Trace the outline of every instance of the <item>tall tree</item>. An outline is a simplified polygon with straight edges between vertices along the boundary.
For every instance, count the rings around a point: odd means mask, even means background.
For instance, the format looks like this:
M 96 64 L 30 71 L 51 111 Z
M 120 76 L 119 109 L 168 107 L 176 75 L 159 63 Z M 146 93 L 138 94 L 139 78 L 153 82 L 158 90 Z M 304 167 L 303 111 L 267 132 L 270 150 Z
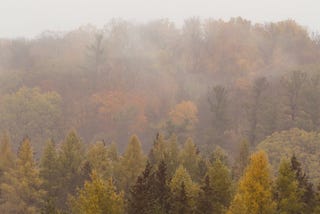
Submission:
M 40 179 L 39 172 L 36 166 L 33 155 L 33 151 L 29 139 L 25 138 L 22 142 L 19 148 L 17 158 L 16 166 L 12 169 L 5 173 L 5 180 L 0 186 L 3 199 L 5 199 L 3 203 L 0 206 L 0 213 L 24 213 L 28 214 L 39 213 L 42 204 L 42 200 L 45 195 L 45 191 L 41 189 L 42 180 Z
M 247 140 L 243 140 L 240 145 L 238 154 L 236 158 L 233 170 L 233 177 L 237 180 L 242 176 L 248 164 L 249 160 L 250 153 L 249 149 L 249 145 Z
M 197 213 L 206 214 L 212 214 L 214 209 L 213 210 L 212 197 L 214 196 L 214 192 L 210 184 L 210 177 L 207 175 L 206 175 L 203 183 L 200 188 L 200 191 L 199 196 L 197 200 Z
M 181 163 L 186 170 L 187 170 L 190 175 L 192 179 L 196 181 L 199 180 L 200 171 L 199 166 L 200 156 L 199 151 L 191 138 L 188 138 L 184 145 L 182 151 L 181 149 L 180 157 Z
M 303 213 L 304 208 L 304 204 L 301 200 L 303 192 L 299 189 L 298 182 L 296 177 L 295 172 L 292 168 L 290 162 L 286 160 L 283 160 L 280 165 L 279 172 L 278 176 L 275 182 L 275 197 L 277 204 L 277 211 L 280 213 L 294 214 L 299 213 Z
M 109 178 L 112 174 L 113 176 L 112 162 L 111 158 L 109 156 L 109 148 L 107 148 L 103 142 L 96 142 L 96 143 L 90 146 L 87 152 L 86 157 L 90 165 L 96 172 L 97 173 L 105 179 Z
M 125 190 L 123 191 L 128 192 L 131 185 L 135 183 L 136 180 L 139 175 L 143 170 L 146 162 L 146 158 L 142 150 L 140 141 L 136 135 L 133 135 L 130 140 L 125 152 L 121 158 L 119 162 L 117 177 L 119 179 L 119 183 L 120 189 Z
M 109 214 L 124 214 L 124 202 L 122 193 L 117 193 L 114 185 L 112 179 L 106 181 L 93 170 L 92 172 L 90 181 L 85 181 L 83 188 L 78 190 L 76 197 L 72 197 L 70 200 L 70 204 L 72 212 L 76 214 L 104 214 L 102 213 Z
M 296 125 L 298 114 L 300 110 L 301 99 L 302 91 L 304 84 L 306 83 L 307 75 L 305 72 L 298 70 L 293 70 L 289 75 L 284 77 L 283 80 L 283 85 L 285 90 L 285 94 L 287 98 L 287 103 L 289 111 L 288 110 L 291 122 L 291 127 Z
M 319 128 L 320 122 L 320 111 L 318 107 L 320 104 L 320 74 L 317 72 L 310 77 L 305 85 L 302 95 L 303 95 L 303 103 L 302 101 L 304 111 L 307 113 L 309 121 L 310 119 L 312 124 L 310 128 L 310 129 L 316 132 Z M 308 128 L 310 127 L 302 127 L 304 128 Z
M 42 151 L 43 143 L 48 136 L 59 136 L 59 131 L 62 124 L 59 123 L 61 116 L 61 96 L 55 92 L 46 92 L 48 93 L 41 92 L 39 88 L 25 88 L 25 87 L 18 90 L 17 92 L 3 96 L 1 101 L 0 110 L 0 130 L 8 130 L 11 134 L 12 142 L 19 142 L 19 139 L 24 136 L 31 136 L 37 147 L 33 148 L 38 152 Z M 15 149 L 19 145 L 13 145 Z
M 199 191 L 199 186 L 195 183 L 192 181 L 191 177 L 185 168 L 181 165 L 177 168 L 177 169 L 169 185 L 172 193 L 172 196 L 176 202 L 172 204 L 172 212 L 174 213 L 178 212 L 181 208 L 181 206 L 184 206 L 189 207 L 187 213 L 189 212 L 193 212 L 195 210 L 196 206 L 196 199 L 198 195 Z M 187 204 L 185 201 L 184 197 L 186 197 Z M 183 202 L 182 204 L 182 200 L 183 198 Z
M 298 186 L 300 191 L 302 191 L 302 198 L 301 200 L 304 205 L 304 208 L 305 212 L 310 213 L 311 213 L 315 205 L 315 193 L 313 189 L 313 185 L 309 180 L 308 176 L 307 175 L 302 169 L 301 164 L 298 160 L 294 154 L 291 158 L 291 167 L 295 174 L 296 178 L 298 182 Z
M 42 178 L 43 182 L 42 186 L 43 188 L 47 193 L 46 197 L 45 198 L 45 205 L 43 209 L 46 211 L 49 209 L 54 210 L 56 206 L 56 201 L 57 193 L 59 185 L 59 180 L 57 179 L 58 171 L 58 158 L 56 148 L 54 142 L 51 140 L 49 140 L 46 145 L 42 154 L 40 165 L 40 177 Z
M 169 185 L 168 180 L 167 169 L 166 165 L 164 161 L 160 161 L 158 165 L 157 169 L 155 172 L 155 178 L 153 194 L 154 194 L 156 203 L 155 209 L 155 213 L 163 214 L 170 213 L 171 207 L 171 194 Z
M 128 206 L 128 213 L 131 214 L 148 214 L 153 212 L 155 202 L 154 199 L 153 185 L 154 181 L 154 175 L 152 170 L 153 170 L 151 165 L 148 161 L 145 168 L 145 169 L 142 174 L 138 176 L 137 181 L 132 187 L 130 191 L 130 194 Z
M 263 104 L 263 97 L 264 93 L 268 86 L 267 78 L 263 77 L 259 77 L 254 81 L 251 93 L 250 98 L 249 104 L 246 107 L 247 116 L 249 124 L 248 137 L 250 144 L 254 145 L 256 143 L 258 134 L 258 126 L 261 121 L 260 120 L 260 115 L 262 110 Z
M 67 207 L 66 203 L 68 194 L 73 194 L 76 192 L 76 188 L 81 186 L 84 180 L 81 174 L 81 169 L 84 159 L 84 150 L 83 145 L 80 139 L 77 135 L 75 131 L 71 131 L 67 136 L 61 145 L 58 155 L 58 178 L 59 182 L 57 198 L 57 204 L 60 209 L 66 209 Z
M 218 85 L 209 90 L 208 95 L 208 101 L 210 106 L 210 110 L 212 113 L 212 125 L 213 129 L 212 132 L 213 136 L 213 141 L 214 143 L 222 146 L 225 142 L 224 141 L 224 136 L 223 138 L 224 133 L 228 127 L 229 123 L 228 112 L 228 95 L 227 91 L 225 87 L 220 85 Z
M 245 173 L 239 182 L 238 190 L 232 202 L 228 212 L 230 214 L 243 214 L 254 214 L 258 213 L 263 214 L 269 214 L 275 212 L 275 204 L 272 199 L 271 182 L 270 171 L 267 156 L 264 151 L 258 151 L 251 156 L 250 162 L 246 169 Z

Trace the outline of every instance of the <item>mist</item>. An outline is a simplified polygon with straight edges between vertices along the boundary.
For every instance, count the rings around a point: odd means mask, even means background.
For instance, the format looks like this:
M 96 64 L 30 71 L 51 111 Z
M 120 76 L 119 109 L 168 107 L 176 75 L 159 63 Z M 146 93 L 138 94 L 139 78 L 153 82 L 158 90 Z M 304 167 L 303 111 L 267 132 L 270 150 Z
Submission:
M 26 2 L 3 1 L 0 13 L 0 82 L 0 213 L 53 213 L 172 214 L 217 213 L 221 214 L 256 213 L 317 213 L 320 209 L 320 193 L 317 187 L 320 181 L 319 160 L 320 152 L 320 43 L 318 5 L 311 1 L 269 2 L 245 1 L 238 3 L 230 1 L 116 1 L 46 1 L 35 0 Z

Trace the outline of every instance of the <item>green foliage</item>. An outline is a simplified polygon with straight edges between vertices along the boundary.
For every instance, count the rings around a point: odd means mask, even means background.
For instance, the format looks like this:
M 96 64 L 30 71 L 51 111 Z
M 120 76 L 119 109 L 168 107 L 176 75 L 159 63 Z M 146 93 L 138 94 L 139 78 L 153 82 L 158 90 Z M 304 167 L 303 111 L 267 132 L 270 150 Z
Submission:
M 171 197 L 167 179 L 166 170 L 166 166 L 162 160 L 155 171 L 149 162 L 148 162 L 143 172 L 138 178 L 136 183 L 132 186 L 129 197 L 128 212 L 130 214 L 151 214 L 156 213 L 161 214 L 165 214 L 170 212 Z
M 103 142 L 97 142 L 89 147 L 88 152 L 87 150 L 86 158 L 90 164 L 90 165 L 96 172 L 97 173 L 105 179 L 109 178 L 113 173 L 112 161 L 110 157 L 109 156 L 109 148 L 106 147 Z
M 306 173 L 302 170 L 301 165 L 301 164 L 298 160 L 294 154 L 291 158 L 291 167 L 294 173 L 298 183 L 299 191 L 302 192 L 301 202 L 304 204 L 303 210 L 307 213 L 311 213 L 312 212 L 315 205 L 315 194 L 313 188 L 313 184 L 310 182 L 308 177 Z
M 211 213 L 209 214 L 217 213 L 217 214 L 221 213 L 225 213 L 231 201 L 232 197 L 232 182 L 230 172 L 226 166 L 221 162 L 218 158 L 208 169 L 207 174 L 201 186 L 201 189 L 198 200 L 197 211 L 199 213 Z
M 177 169 L 169 185 L 172 193 L 172 196 L 177 203 L 178 204 L 174 203 L 172 205 L 173 209 L 173 213 L 177 212 L 182 209 L 184 209 L 183 206 L 189 207 L 187 212 L 190 212 L 196 208 L 196 200 L 200 190 L 198 185 L 192 181 L 191 177 L 186 169 L 181 165 L 177 168 Z M 185 204 L 180 204 L 183 203 Z
M 41 159 L 40 166 L 40 177 L 42 178 L 43 182 L 42 186 L 43 188 L 47 193 L 45 203 L 46 203 L 45 207 L 48 208 L 52 207 L 54 210 L 59 184 L 59 179 L 57 179 L 58 171 L 58 158 L 56 148 L 54 142 L 51 140 L 49 140 L 46 145 L 43 152 Z
M 271 164 L 274 171 L 279 168 L 280 160 L 283 158 L 290 158 L 294 153 L 301 162 L 301 167 L 310 174 L 308 174 L 310 180 L 314 183 L 318 183 L 320 177 L 319 166 L 319 161 L 317 161 L 320 154 L 320 135 L 315 132 L 308 132 L 296 128 L 286 131 L 276 132 L 267 138 L 258 145 L 258 149 L 266 151 L 270 159 Z
M 67 200 L 68 194 L 73 194 L 76 192 L 76 188 L 82 185 L 84 180 L 82 176 L 81 168 L 84 160 L 84 149 L 83 145 L 81 141 L 74 131 L 71 131 L 67 136 L 64 141 L 61 145 L 58 154 L 58 161 L 57 159 L 58 167 L 58 176 L 57 204 L 58 208 L 63 210 L 67 208 L 65 204 L 66 200 Z
M 59 123 L 61 116 L 61 98 L 59 94 L 55 92 L 42 93 L 39 88 L 25 88 L 25 87 L 18 90 L 17 92 L 3 96 L 1 100 L 0 111 L 0 130 L 4 131 L 7 130 L 12 134 L 13 141 L 16 142 L 24 136 L 31 136 L 37 144 L 38 144 L 49 136 L 59 136 L 58 132 L 61 127 Z M 41 145 L 37 145 L 36 150 L 41 152 Z
M 303 191 L 299 188 L 299 184 L 296 175 L 295 171 L 292 169 L 291 164 L 288 160 L 283 160 L 280 165 L 279 172 L 278 176 L 275 182 L 275 197 L 277 204 L 277 211 L 280 213 L 288 214 L 303 213 L 304 209 L 304 205 L 301 199 L 302 199 Z
M 70 198 L 70 201 L 72 213 L 79 214 L 124 214 L 124 202 L 122 193 L 117 193 L 114 185 L 112 179 L 109 179 L 106 183 L 94 170 L 91 175 L 90 181 L 86 181 L 83 188 L 78 190 L 76 197 Z
M 119 181 L 119 187 L 127 192 L 132 184 L 134 184 L 139 175 L 143 170 L 145 165 L 146 158 L 142 150 L 140 141 L 136 135 L 133 135 L 130 140 L 125 152 L 121 158 L 120 158 L 116 176 Z
M 199 151 L 191 138 L 189 138 L 185 143 L 180 153 L 180 162 L 190 175 L 192 179 L 196 181 L 201 179 L 200 176 L 200 171 L 199 166 L 200 156 Z

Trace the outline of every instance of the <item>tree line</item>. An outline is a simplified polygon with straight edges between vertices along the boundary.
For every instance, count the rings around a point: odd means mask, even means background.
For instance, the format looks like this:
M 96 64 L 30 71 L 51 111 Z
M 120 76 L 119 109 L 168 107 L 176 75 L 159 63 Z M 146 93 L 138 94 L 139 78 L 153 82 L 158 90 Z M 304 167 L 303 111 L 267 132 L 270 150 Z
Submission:
M 242 142 L 236 160 L 231 162 L 225 152 L 219 147 L 209 152 L 209 156 L 201 154 L 191 138 L 187 139 L 183 146 L 178 146 L 176 135 L 166 139 L 161 133 L 156 136 L 152 147 L 147 156 L 142 150 L 140 141 L 136 135 L 132 136 L 123 154 L 119 154 L 115 145 L 102 142 L 85 145 L 77 135 L 75 131 L 70 131 L 62 143 L 54 143 L 51 139 L 47 142 L 40 159 L 36 160 L 30 141 L 27 137 L 22 141 L 16 154 L 12 150 L 8 135 L 1 137 L 0 152 L 0 213 L 105 213 L 152 214 L 156 213 L 171 214 L 198 214 L 215 213 L 242 214 L 303 213 L 320 213 L 320 202 L 319 191 L 309 178 L 295 155 L 288 158 L 283 158 L 275 176 L 271 170 L 267 155 L 263 150 L 251 151 L 246 140 Z

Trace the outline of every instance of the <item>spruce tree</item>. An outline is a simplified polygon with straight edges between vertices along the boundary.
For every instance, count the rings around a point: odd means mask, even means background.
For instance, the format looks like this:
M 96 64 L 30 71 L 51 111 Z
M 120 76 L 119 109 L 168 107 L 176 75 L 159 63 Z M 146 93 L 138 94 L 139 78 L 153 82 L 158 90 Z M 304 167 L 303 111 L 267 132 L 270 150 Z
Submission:
M 153 187 L 154 181 L 154 173 L 152 172 L 152 168 L 151 163 L 147 162 L 145 169 L 140 176 L 138 176 L 136 183 L 133 185 L 130 191 L 129 197 L 128 208 L 128 213 L 131 214 L 149 214 L 153 213 L 153 209 L 155 204 L 154 197 L 154 191 Z
M 169 213 L 171 207 L 170 204 L 170 199 L 171 195 L 170 188 L 168 184 L 167 168 L 165 163 L 164 161 L 160 161 L 160 162 L 155 173 L 153 192 L 154 198 L 156 203 L 156 207 L 155 208 L 158 212 L 156 213 L 166 214 L 164 213 Z

